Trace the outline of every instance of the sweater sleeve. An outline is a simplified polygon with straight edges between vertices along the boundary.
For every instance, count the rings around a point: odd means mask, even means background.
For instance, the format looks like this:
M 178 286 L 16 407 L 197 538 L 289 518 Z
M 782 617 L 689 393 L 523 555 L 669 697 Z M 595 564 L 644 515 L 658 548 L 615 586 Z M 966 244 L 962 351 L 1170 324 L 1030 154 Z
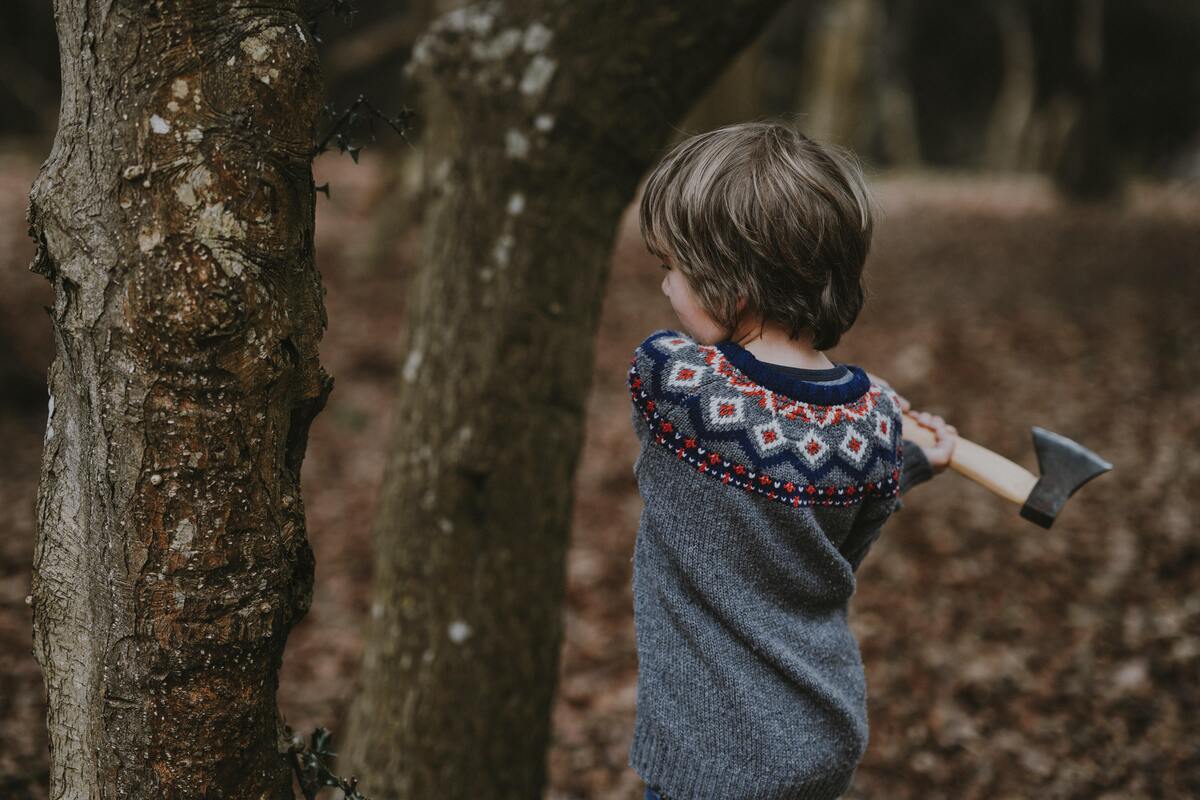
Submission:
M 854 528 L 847 540 L 843 553 L 855 573 L 881 532 L 884 524 L 891 514 L 902 509 L 905 505 L 898 495 L 885 501 L 867 500 L 867 504 L 855 521 Z M 932 468 L 919 445 L 911 440 L 902 439 L 902 462 L 900 482 L 900 496 L 916 485 L 930 479 L 933 475 Z
M 921 447 L 914 441 L 902 438 L 902 460 L 899 483 L 899 494 L 902 495 L 916 485 L 924 482 L 933 477 L 933 471 Z M 894 392 L 889 382 L 880 378 L 875 378 L 878 384 Z M 903 501 L 897 496 L 895 510 L 901 510 L 904 506 Z
M 916 442 L 906 439 L 902 439 L 902 464 L 900 480 L 900 493 L 902 494 L 908 491 L 916 485 L 927 481 L 933 477 L 933 470 L 923 450 Z
M 901 499 L 897 496 L 885 498 L 871 498 L 864 501 L 863 509 L 856 518 L 852 529 L 842 549 L 842 553 L 855 573 L 874 543 L 879 538 L 884 524 L 894 511 L 901 507 Z

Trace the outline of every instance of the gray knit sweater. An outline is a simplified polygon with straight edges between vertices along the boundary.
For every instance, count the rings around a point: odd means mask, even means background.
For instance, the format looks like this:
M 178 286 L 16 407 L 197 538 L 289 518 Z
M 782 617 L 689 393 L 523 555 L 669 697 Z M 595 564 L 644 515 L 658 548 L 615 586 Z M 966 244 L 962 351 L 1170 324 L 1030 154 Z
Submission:
M 732 341 L 703 346 L 677 330 L 659 329 L 635 349 L 629 372 L 632 420 L 642 447 L 633 468 L 644 503 L 634 552 L 633 591 L 638 658 L 637 711 L 628 764 L 667 800 L 799 800 L 837 798 L 849 785 L 868 742 L 865 678 L 859 648 L 847 622 L 848 603 L 855 589 L 855 572 L 889 516 L 900 506 L 899 492 L 932 474 L 917 445 L 902 446 L 900 409 L 891 388 L 872 383 L 861 368 L 847 364 L 852 377 L 824 383 L 809 382 L 758 360 Z

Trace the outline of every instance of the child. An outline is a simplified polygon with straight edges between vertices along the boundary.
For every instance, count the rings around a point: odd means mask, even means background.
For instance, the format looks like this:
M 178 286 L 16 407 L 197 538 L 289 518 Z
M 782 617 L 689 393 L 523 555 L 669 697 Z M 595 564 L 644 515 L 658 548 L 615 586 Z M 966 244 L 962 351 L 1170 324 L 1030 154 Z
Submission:
M 868 743 L 866 685 L 859 648 L 846 619 L 856 571 L 889 515 L 902 506 L 899 494 L 946 468 L 957 432 L 934 414 L 916 414 L 936 434 L 937 445 L 927 451 L 901 438 L 901 412 L 909 406 L 888 385 L 854 365 L 831 362 L 824 354 L 854 322 L 865 299 L 860 280 L 873 226 L 865 182 L 852 156 L 775 122 L 752 122 L 693 136 L 674 147 L 649 176 L 640 206 L 641 234 L 666 271 L 662 286 L 684 330 L 657 329 L 637 346 L 628 373 L 633 422 L 642 447 L 633 468 L 644 503 L 635 546 L 633 585 L 638 656 L 637 717 L 628 761 L 645 782 L 647 800 L 806 800 L 838 797 L 847 789 Z

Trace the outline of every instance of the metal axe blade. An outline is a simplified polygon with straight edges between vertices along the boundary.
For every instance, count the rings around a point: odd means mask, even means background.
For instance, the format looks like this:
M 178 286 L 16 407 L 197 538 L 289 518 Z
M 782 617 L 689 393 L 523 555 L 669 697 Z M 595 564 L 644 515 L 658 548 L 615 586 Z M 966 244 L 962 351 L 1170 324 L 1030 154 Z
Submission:
M 1039 467 L 1040 477 L 1027 498 L 1020 511 L 1021 516 L 1049 529 L 1068 498 L 1089 480 L 1112 469 L 1112 464 L 1081 444 L 1061 435 L 1034 425 L 1031 429 Z

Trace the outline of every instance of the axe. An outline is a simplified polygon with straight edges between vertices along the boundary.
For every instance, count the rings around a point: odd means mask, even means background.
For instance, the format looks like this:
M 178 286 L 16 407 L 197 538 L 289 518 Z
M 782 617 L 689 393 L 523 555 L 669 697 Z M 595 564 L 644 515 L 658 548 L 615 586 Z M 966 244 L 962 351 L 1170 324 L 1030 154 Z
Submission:
M 1031 430 L 1041 476 L 1037 477 L 1013 461 L 959 436 L 949 463 L 950 467 L 1010 501 L 1021 504 L 1020 515 L 1049 530 L 1068 498 L 1089 480 L 1112 469 L 1113 465 L 1082 445 L 1068 438 L 1034 425 Z M 902 437 L 931 448 L 935 443 L 934 433 L 906 411 L 903 415 Z

